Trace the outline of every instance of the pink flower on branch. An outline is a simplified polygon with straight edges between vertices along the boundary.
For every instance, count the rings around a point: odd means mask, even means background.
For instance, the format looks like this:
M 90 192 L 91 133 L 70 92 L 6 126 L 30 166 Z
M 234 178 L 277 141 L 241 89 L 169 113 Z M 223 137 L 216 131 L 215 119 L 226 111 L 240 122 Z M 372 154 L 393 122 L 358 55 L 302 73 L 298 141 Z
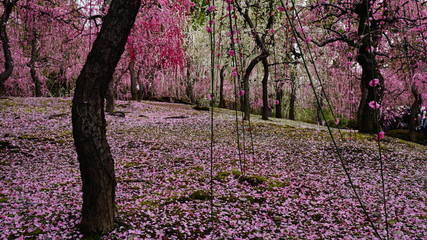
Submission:
M 208 9 L 209 12 L 211 13 L 215 11 L 216 7 L 214 6 L 209 6 Z
M 210 26 L 206 26 L 206 29 L 208 33 L 212 33 L 213 31 L 213 30 Z
M 377 135 L 375 139 L 378 140 L 380 140 L 384 138 L 385 134 L 385 132 L 384 131 L 380 131 Z
M 281 12 L 285 12 L 285 8 L 282 6 L 280 6 L 276 9 Z
M 241 91 L 237 94 L 240 96 L 242 96 L 246 93 L 245 92 L 244 90 L 239 90 Z
M 376 78 L 374 79 L 369 82 L 369 86 L 374 87 L 375 87 L 380 83 L 379 79 Z
M 373 109 L 379 109 L 380 108 L 380 104 L 374 101 L 372 101 L 368 103 L 369 107 L 371 107 Z
M 231 56 L 234 56 L 235 55 L 235 51 L 233 50 L 229 50 L 228 54 Z

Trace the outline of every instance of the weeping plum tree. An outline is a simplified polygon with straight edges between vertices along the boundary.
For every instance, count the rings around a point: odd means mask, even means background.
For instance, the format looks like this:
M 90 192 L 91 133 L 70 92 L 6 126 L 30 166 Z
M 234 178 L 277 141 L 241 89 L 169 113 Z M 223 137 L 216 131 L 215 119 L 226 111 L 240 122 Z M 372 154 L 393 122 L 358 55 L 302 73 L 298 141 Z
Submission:
M 2 3 L 4 9 L 0 19 L 0 39 L 2 43 L 3 52 L 4 58 L 4 70 L 0 74 L 0 97 L 4 94 L 5 87 L 4 86 L 5 81 L 9 78 L 13 71 L 14 66 L 13 61 L 12 54 L 10 48 L 9 38 L 7 33 L 7 29 L 6 27 L 12 11 L 18 0 L 3 0 Z
M 252 59 L 243 74 L 243 90 L 245 91 L 244 98 L 244 107 L 242 108 L 244 111 L 244 118 L 249 120 L 249 78 L 252 72 L 258 63 L 262 63 L 264 72 L 262 83 L 262 100 L 263 104 L 262 111 L 262 119 L 267 120 L 270 111 L 268 101 L 268 89 L 269 67 L 268 58 L 270 55 L 270 51 L 268 47 L 268 40 L 267 38 L 274 23 L 275 16 L 273 11 L 274 1 L 268 1 L 268 3 L 263 9 L 259 3 L 254 3 L 252 4 L 248 2 L 242 3 L 235 1 L 234 4 L 242 17 L 245 23 L 250 28 L 250 32 L 253 37 L 255 43 L 260 52 L 259 55 Z M 266 24 L 262 32 L 258 32 L 258 14 L 266 18 Z M 253 15 L 251 15 L 251 11 L 255 12 L 256 21 L 253 20 Z
M 396 47 L 396 43 L 402 41 L 401 32 L 401 28 L 410 28 L 415 31 L 419 32 L 422 26 L 420 25 L 415 28 L 407 23 L 418 23 L 418 21 L 425 21 L 425 17 L 417 13 L 415 5 L 419 4 L 418 1 L 392 1 L 388 0 L 382 1 L 368 0 L 334 1 L 318 1 L 306 8 L 311 10 L 304 15 L 307 22 L 315 23 L 313 25 L 326 31 L 328 34 L 322 35 L 316 40 L 310 40 L 318 46 L 322 47 L 330 44 L 336 48 L 339 44 L 347 45 L 347 53 L 355 51 L 355 59 L 361 68 L 360 86 L 361 94 L 357 115 L 359 128 L 359 132 L 374 133 L 380 130 L 377 121 L 379 117 L 378 109 L 383 103 L 384 93 L 387 89 L 385 85 L 384 76 L 384 72 L 389 71 L 386 61 L 390 61 L 392 56 L 388 56 L 390 51 Z M 393 35 L 400 35 L 395 38 L 393 40 Z M 346 55 L 345 51 L 340 55 Z
M 77 80 L 72 109 L 73 134 L 80 167 L 83 189 L 82 221 L 80 227 L 83 232 L 89 235 L 106 233 L 112 230 L 114 226 L 114 204 L 116 183 L 114 169 L 114 163 L 106 137 L 106 122 L 104 112 L 104 100 L 105 94 L 117 64 L 124 50 L 125 44 L 141 4 L 141 0 L 113 0 L 98 35 L 88 56 L 85 64 Z

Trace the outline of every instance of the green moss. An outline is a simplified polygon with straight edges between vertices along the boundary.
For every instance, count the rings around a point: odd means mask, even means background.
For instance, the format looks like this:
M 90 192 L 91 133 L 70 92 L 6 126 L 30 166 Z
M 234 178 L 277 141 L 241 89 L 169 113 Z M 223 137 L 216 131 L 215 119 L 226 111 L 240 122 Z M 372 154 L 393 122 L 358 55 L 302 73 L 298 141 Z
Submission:
M 194 170 L 199 171 L 203 171 L 204 169 L 204 168 L 200 166 L 197 166 L 193 167 Z
M 236 169 L 232 169 L 231 173 L 233 174 L 234 178 L 237 178 L 241 176 L 242 174 L 242 172 Z
M 220 172 L 215 176 L 214 175 L 213 179 L 218 181 L 222 182 L 226 180 L 230 174 L 231 173 L 225 172 Z
M 195 200 L 209 200 L 213 198 L 209 195 L 209 194 L 202 190 L 199 190 L 195 191 L 189 195 L 189 198 Z
M 267 179 L 265 177 L 257 175 L 254 175 L 250 176 L 240 176 L 238 181 L 242 183 L 245 182 L 251 185 L 252 186 L 257 186 L 264 183 Z
M 6 197 L 1 197 L 0 199 L 0 203 L 7 203 L 9 199 Z
M 290 181 L 286 179 L 287 180 L 282 181 L 274 180 L 268 180 L 267 184 L 270 190 L 272 190 L 272 188 L 281 188 L 285 187 L 290 186 Z

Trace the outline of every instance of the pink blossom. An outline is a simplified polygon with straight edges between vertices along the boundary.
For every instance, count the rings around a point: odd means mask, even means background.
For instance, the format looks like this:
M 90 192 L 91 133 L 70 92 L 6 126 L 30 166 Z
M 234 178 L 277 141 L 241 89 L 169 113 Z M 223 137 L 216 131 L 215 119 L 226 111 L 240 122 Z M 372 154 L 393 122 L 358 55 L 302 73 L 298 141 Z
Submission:
M 376 140 L 380 140 L 384 138 L 385 134 L 384 131 L 381 131 L 377 134 L 376 139 Z
M 216 7 L 214 6 L 209 6 L 208 9 L 209 12 L 211 13 L 215 11 Z
M 226 9 L 228 11 L 232 11 L 233 9 L 233 5 L 229 4 Z
M 372 101 L 368 103 L 369 107 L 373 108 L 371 109 L 376 109 L 380 108 L 380 104 L 374 101 Z
M 312 39 L 309 35 L 305 40 L 306 43 L 310 43 Z
M 279 100 L 274 100 L 274 104 L 278 105 L 280 102 Z
M 373 87 L 377 86 L 380 82 L 379 79 L 376 78 L 374 79 L 369 82 L 369 86 Z
M 346 62 L 346 65 L 349 66 L 353 63 L 350 62 Z
M 234 71 L 230 74 L 234 77 L 237 77 L 238 75 L 237 71 Z
M 228 54 L 231 56 L 234 56 L 235 55 L 235 51 L 233 50 L 229 50 Z
M 214 99 L 213 98 L 211 94 L 209 94 L 211 93 L 207 94 L 207 98 L 210 100 Z
M 227 3 L 230 4 L 234 1 L 232 0 L 226 0 Z
M 280 6 L 276 9 L 281 12 L 285 12 L 285 8 L 282 6 Z
M 206 29 L 208 33 L 212 33 L 213 31 L 213 30 L 210 26 L 206 26 Z
M 240 90 L 239 94 L 237 95 L 242 96 L 246 93 L 245 92 L 244 90 Z

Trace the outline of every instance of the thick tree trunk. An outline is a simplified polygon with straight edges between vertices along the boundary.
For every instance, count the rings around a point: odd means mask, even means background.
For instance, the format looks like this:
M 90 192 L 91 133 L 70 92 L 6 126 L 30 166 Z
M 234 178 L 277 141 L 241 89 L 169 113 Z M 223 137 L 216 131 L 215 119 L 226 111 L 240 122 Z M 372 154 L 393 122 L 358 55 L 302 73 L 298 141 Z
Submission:
M 115 188 L 114 163 L 106 137 L 106 122 L 104 114 L 104 100 L 105 94 L 117 64 L 123 52 L 126 41 L 134 22 L 141 3 L 140 0 L 113 0 L 111 4 L 100 31 L 86 62 L 77 80 L 72 110 L 73 134 L 80 167 L 83 189 L 82 221 L 80 227 L 82 232 L 89 235 L 107 233 L 114 228 L 114 210 Z
M 268 100 L 268 84 L 269 68 L 267 58 L 264 58 L 262 61 L 264 72 L 264 74 L 262 82 L 262 99 L 263 103 L 262 112 L 262 119 L 264 120 L 268 120 L 268 118 L 271 112 L 271 108 L 269 107 Z
M 2 1 L 2 3 L 4 8 L 2 16 L 1 14 L 0 25 L 0 40 L 2 43 L 3 52 L 4 58 L 4 71 L 0 73 L 0 96 L 3 96 L 5 93 L 5 87 L 4 85 L 6 81 L 11 75 L 13 71 L 14 66 L 12 54 L 11 55 L 9 40 L 8 35 L 6 30 L 6 26 L 11 13 L 17 1 L 17 0 L 12 1 L 8 0 Z
M 36 62 L 38 61 L 39 55 L 38 43 L 37 36 L 36 32 L 33 32 L 31 42 L 31 56 L 29 64 L 30 70 L 30 74 L 35 86 L 35 96 L 37 97 L 41 97 L 42 95 L 41 86 L 41 82 L 37 74 L 36 67 Z
M 140 89 L 138 77 L 137 71 L 135 67 L 135 60 L 131 60 L 130 65 L 129 63 L 129 68 L 131 83 L 131 98 L 132 100 L 141 101 L 138 96 L 138 92 Z
M 223 65 L 220 71 L 219 77 L 220 75 L 220 81 L 219 92 L 220 90 L 219 97 L 219 103 L 218 107 L 221 108 L 225 108 L 226 106 L 224 98 L 224 82 L 225 78 L 224 73 L 227 66 L 228 65 Z
M 114 112 L 115 106 L 114 96 L 115 94 L 114 82 L 115 81 L 111 80 L 106 91 L 106 98 L 105 96 L 106 102 L 106 106 L 105 111 L 110 113 Z
M 195 97 L 194 99 L 193 89 L 194 81 L 191 76 L 191 62 L 189 59 L 187 62 L 186 85 L 186 96 L 190 99 L 190 103 L 195 103 Z
M 411 107 L 410 112 L 410 119 L 408 127 L 410 140 L 412 141 L 416 141 L 417 139 L 416 128 L 418 125 L 418 114 L 422 105 L 422 97 L 417 88 L 414 84 L 411 90 L 414 97 L 414 101 Z
M 377 122 L 379 112 L 376 113 L 377 110 L 370 107 L 369 104 L 370 102 L 374 101 L 380 104 L 382 99 L 384 86 L 384 80 L 382 75 L 378 69 L 377 64 L 374 57 L 369 56 L 369 53 L 362 49 L 359 53 L 359 55 L 357 59 L 359 64 L 362 66 L 361 91 L 362 93 L 359 105 L 358 112 L 358 118 L 359 132 L 370 133 L 376 133 L 380 132 L 379 125 Z M 369 85 L 370 81 L 374 79 L 379 79 L 380 84 L 375 88 Z
M 355 6 L 355 12 L 359 17 L 358 36 L 364 36 L 362 42 L 359 47 L 357 61 L 362 68 L 361 87 L 361 97 L 358 110 L 358 118 L 359 132 L 370 133 L 377 133 L 380 131 L 378 121 L 379 109 L 374 109 L 369 106 L 370 102 L 374 101 L 381 104 L 384 88 L 384 80 L 382 75 L 379 70 L 374 51 L 381 37 L 381 30 L 380 32 L 376 21 L 369 21 L 372 14 L 371 10 L 371 4 L 369 0 L 364 0 Z M 369 85 L 369 82 L 374 79 L 379 79 L 379 85 L 375 88 Z M 365 26 L 369 23 L 370 27 Z

